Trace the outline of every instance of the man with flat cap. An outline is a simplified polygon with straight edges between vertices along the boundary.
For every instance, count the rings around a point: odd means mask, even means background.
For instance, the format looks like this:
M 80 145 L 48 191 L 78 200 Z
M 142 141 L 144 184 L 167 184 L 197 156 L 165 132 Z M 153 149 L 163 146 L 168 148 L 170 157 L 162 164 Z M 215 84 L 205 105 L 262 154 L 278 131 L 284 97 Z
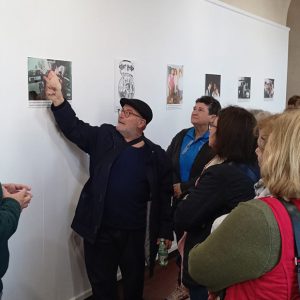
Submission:
M 160 238 L 164 238 L 168 249 L 173 238 L 170 201 L 172 193 L 172 181 L 171 164 L 164 150 L 143 136 L 143 132 L 147 125 L 152 119 L 152 110 L 146 103 L 140 100 L 123 98 L 119 101 L 122 107 L 119 114 L 117 125 L 103 124 L 99 127 L 90 125 L 78 119 L 75 113 L 68 102 L 63 99 L 59 78 L 52 71 L 44 78 L 46 87 L 45 91 L 47 99 L 52 101 L 52 110 L 55 118 L 64 135 L 90 156 L 90 176 L 81 193 L 72 224 L 72 228 L 84 238 L 84 248 L 86 268 L 93 292 L 93 299 L 102 300 L 117 300 L 116 276 L 119 265 L 122 275 L 124 300 L 139 300 L 143 299 L 144 269 L 146 260 L 152 274 L 158 246 L 157 242 Z

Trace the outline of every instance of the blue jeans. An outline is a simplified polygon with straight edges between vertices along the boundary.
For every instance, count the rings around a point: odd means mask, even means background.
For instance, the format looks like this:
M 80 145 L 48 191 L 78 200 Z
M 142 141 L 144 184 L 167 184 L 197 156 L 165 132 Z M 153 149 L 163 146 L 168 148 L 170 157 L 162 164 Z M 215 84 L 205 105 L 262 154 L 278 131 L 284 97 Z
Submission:
M 189 288 L 190 296 L 190 300 L 207 300 L 208 298 L 208 291 L 206 287 L 200 286 L 194 286 L 196 287 L 191 287 Z

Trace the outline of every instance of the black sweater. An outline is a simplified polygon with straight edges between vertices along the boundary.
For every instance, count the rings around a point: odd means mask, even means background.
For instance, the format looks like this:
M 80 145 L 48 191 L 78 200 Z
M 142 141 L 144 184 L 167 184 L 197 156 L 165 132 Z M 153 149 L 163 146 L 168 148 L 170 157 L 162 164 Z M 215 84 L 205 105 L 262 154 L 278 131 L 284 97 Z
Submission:
M 177 229 L 187 231 L 187 236 L 184 249 L 183 272 L 183 283 L 187 286 L 193 286 L 197 285 L 190 277 L 188 273 L 188 255 L 191 248 L 205 240 L 210 233 L 212 224 L 216 218 L 231 211 L 239 202 L 249 200 L 255 198 L 254 183 L 250 178 L 236 166 L 225 162 L 221 164 L 212 166 L 205 170 L 195 188 L 190 189 L 190 192 L 186 199 L 179 204 L 175 213 L 175 225 Z

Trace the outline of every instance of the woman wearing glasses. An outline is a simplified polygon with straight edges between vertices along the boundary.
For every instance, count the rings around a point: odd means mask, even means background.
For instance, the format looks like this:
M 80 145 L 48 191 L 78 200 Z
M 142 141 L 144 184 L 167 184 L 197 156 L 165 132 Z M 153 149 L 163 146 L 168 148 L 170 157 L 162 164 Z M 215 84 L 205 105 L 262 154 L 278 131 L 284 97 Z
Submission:
M 178 206 L 175 215 L 175 225 L 178 230 L 183 230 L 187 232 L 184 246 L 183 257 L 183 284 L 189 288 L 191 300 L 207 300 L 208 292 L 205 286 L 200 285 L 191 278 L 188 271 L 188 256 L 189 252 L 195 245 L 204 241 L 210 233 L 211 227 L 214 220 L 218 217 L 229 212 L 240 202 L 252 199 L 255 195 L 253 185 L 260 179 L 255 152 L 256 144 L 256 139 L 254 135 L 254 129 L 256 125 L 256 121 L 253 115 L 243 108 L 230 106 L 220 111 L 219 115 L 210 125 L 210 134 L 209 143 L 215 151 L 217 156 L 218 164 L 212 165 L 206 168 L 186 198 Z

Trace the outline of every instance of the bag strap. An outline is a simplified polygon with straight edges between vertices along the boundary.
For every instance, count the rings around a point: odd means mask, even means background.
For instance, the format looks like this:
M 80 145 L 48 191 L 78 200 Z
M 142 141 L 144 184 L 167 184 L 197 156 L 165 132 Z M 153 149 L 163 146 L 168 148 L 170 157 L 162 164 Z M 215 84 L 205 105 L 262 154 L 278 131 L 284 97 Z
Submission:
M 297 273 L 298 284 L 299 294 L 300 292 L 300 256 L 299 258 L 300 250 L 300 212 L 296 207 L 296 206 L 291 203 L 286 201 L 281 198 L 278 198 L 282 204 L 283 204 L 287 211 L 290 217 L 292 223 L 294 236 L 295 252 L 295 262 Z
M 143 135 L 127 143 L 128 145 L 132 146 L 144 140 L 144 136 Z

